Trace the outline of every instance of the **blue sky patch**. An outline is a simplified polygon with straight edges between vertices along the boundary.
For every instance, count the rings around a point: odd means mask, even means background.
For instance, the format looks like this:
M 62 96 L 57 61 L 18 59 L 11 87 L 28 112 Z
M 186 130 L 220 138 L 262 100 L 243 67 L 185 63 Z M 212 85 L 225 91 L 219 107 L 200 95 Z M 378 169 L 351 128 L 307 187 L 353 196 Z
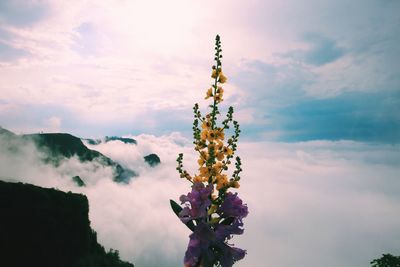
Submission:
M 49 7 L 43 2 L 35 1 L 22 1 L 0 0 L 0 24 L 6 24 L 19 27 L 23 27 L 30 26 L 46 17 L 49 11 Z
M 323 99 L 310 99 L 304 100 L 284 108 L 277 109 L 272 111 L 272 128 L 279 130 L 283 133 L 279 138 L 282 141 L 302 141 L 323 139 L 326 140 L 340 140 L 344 139 L 351 140 L 376 142 L 395 143 L 400 142 L 400 122 L 399 118 L 400 110 L 400 91 L 395 92 L 363 93 L 351 93 L 343 94 L 333 98 Z
M 0 42 L 0 62 L 3 61 L 12 61 L 29 55 L 29 52 L 26 51 L 22 49 L 16 48 L 7 44 Z

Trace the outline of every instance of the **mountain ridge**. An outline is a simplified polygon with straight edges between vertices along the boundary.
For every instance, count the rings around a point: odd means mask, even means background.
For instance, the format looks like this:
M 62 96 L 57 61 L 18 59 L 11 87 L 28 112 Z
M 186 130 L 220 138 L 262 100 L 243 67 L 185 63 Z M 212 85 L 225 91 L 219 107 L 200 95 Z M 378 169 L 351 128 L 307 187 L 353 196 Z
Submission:
M 97 242 L 97 233 L 91 228 L 88 215 L 89 209 L 88 199 L 85 195 L 61 191 L 50 188 L 45 188 L 29 184 L 5 182 L 0 180 L 0 211 L 2 215 L 0 222 L 0 250 L 2 254 L 1 263 L 8 267 L 36 266 L 49 267 L 134 267 L 133 264 L 120 260 L 118 250 L 105 251 L 104 247 Z
M 113 181 L 121 183 L 129 183 L 131 178 L 138 176 L 136 172 L 125 167 L 99 152 L 86 147 L 80 138 L 67 133 L 44 133 L 19 135 L 15 134 L 10 131 L 0 127 L 0 136 L 7 138 L 7 147 L 8 151 L 19 151 L 21 148 L 17 146 L 31 141 L 39 151 L 43 152 L 43 162 L 47 164 L 51 164 L 58 167 L 62 160 L 77 156 L 81 162 L 88 162 L 95 161 L 102 165 L 113 169 Z

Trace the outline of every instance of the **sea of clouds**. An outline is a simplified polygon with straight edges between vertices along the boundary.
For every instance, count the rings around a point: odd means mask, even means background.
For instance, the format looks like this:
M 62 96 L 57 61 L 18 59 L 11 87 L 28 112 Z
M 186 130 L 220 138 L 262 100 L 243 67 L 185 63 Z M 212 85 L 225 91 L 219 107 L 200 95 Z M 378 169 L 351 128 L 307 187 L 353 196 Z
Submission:
M 255 267 L 275 266 L 282 267 L 302 266 L 321 267 L 369 267 L 369 262 L 383 253 L 398 254 L 400 245 L 400 150 L 398 145 L 370 144 L 347 141 L 314 141 L 301 143 L 240 142 L 238 151 L 244 165 L 239 195 L 249 206 L 249 215 L 245 220 L 245 234 L 231 239 L 237 246 L 249 250 L 245 259 L 237 263 L 238 267 L 250 266 Z M 112 182 L 112 169 L 93 163 L 81 163 L 76 157 L 63 161 L 58 167 L 42 164 L 43 155 L 30 143 L 18 144 L 20 149 L 13 151 L 6 149 L 10 141 L 0 137 L 0 179 L 8 181 L 21 181 L 45 187 L 51 187 L 85 194 L 89 198 L 91 226 L 97 231 L 99 242 L 106 247 L 119 250 L 122 259 L 130 261 L 139 267 L 171 267 L 182 266 L 182 260 L 188 241 L 189 230 L 178 220 L 169 207 L 169 199 L 178 200 L 180 195 L 189 191 L 189 183 L 179 178 L 175 169 L 177 153 L 185 153 L 184 162 L 188 170 L 194 171 L 196 167 L 196 154 L 193 150 L 191 142 L 177 133 L 164 136 L 142 135 L 130 136 L 138 141 L 137 145 L 127 144 L 117 141 L 87 146 L 138 172 L 139 176 L 132 179 L 128 185 Z M 142 157 L 155 152 L 161 159 L 161 164 L 153 168 L 147 165 Z M 77 187 L 71 179 L 71 175 L 78 175 L 85 180 L 87 187 Z

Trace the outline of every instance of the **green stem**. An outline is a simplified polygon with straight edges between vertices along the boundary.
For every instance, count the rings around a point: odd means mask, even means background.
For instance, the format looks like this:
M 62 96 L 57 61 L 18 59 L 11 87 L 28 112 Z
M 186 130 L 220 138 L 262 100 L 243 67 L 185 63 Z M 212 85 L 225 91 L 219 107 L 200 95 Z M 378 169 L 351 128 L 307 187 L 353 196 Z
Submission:
M 213 94 L 213 105 L 212 118 L 212 122 L 211 129 L 214 130 L 215 126 L 215 120 L 217 103 L 215 97 L 215 96 L 217 92 L 218 79 L 220 67 L 221 65 L 219 59 L 219 46 L 217 46 L 217 52 L 216 56 L 217 60 L 216 68 L 216 77 L 215 77 L 213 89 L 214 89 Z

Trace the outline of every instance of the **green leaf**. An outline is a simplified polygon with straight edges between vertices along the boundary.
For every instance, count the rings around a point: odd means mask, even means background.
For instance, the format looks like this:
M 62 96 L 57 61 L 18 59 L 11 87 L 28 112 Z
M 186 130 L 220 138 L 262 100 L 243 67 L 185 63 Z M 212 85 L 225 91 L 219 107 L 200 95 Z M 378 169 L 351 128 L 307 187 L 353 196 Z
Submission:
M 177 216 L 179 217 L 179 213 L 182 209 L 182 207 L 173 200 L 170 200 L 170 204 L 172 209 Z
M 179 214 L 182 209 L 182 207 L 173 200 L 170 200 L 170 204 L 173 211 L 178 217 L 179 219 Z M 193 222 L 194 221 L 190 221 L 185 224 L 193 233 L 195 226 Z
M 221 224 L 226 225 L 231 225 L 233 223 L 234 219 L 234 217 L 229 217 L 225 219 L 221 222 Z

